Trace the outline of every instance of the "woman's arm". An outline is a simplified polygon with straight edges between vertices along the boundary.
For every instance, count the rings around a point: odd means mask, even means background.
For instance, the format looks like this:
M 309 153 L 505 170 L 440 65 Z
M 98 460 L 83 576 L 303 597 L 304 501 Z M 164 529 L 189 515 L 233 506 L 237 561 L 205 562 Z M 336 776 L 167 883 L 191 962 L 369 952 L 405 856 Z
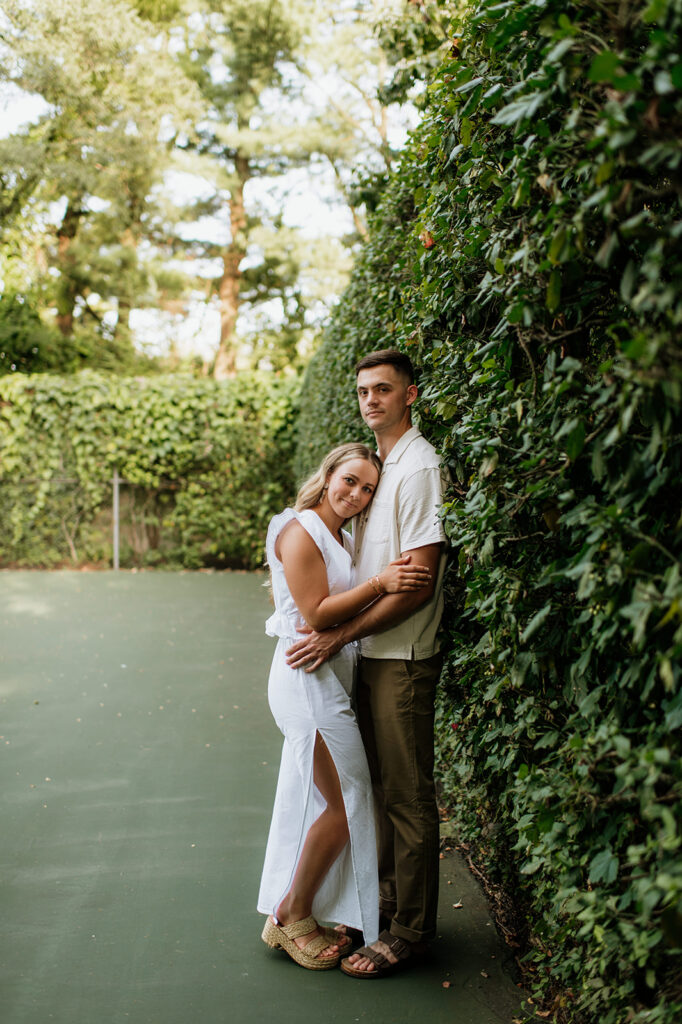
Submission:
M 303 668 L 307 672 L 313 672 L 324 662 L 337 653 L 347 643 L 391 628 L 410 616 L 418 607 L 432 596 L 432 585 L 415 592 L 385 597 L 381 600 L 373 603 L 347 622 L 323 631 L 313 631 L 286 651 L 288 665 L 294 669 Z M 421 559 L 432 568 L 432 580 L 436 581 L 442 544 L 430 544 L 408 553 Z
M 298 522 L 292 522 L 278 537 L 277 553 L 283 565 L 286 580 L 295 603 L 308 625 L 318 631 L 345 621 L 357 614 L 385 593 L 397 593 L 420 590 L 431 584 L 431 575 L 427 566 L 410 565 L 410 556 L 397 560 L 376 576 L 343 593 L 330 596 L 326 568 L 322 555 L 312 538 Z

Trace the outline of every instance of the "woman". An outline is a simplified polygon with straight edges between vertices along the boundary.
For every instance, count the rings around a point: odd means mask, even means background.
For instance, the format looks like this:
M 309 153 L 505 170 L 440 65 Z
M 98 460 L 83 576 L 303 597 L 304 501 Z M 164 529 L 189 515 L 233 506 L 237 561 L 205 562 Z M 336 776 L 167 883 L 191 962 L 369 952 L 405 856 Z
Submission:
M 266 545 L 276 611 L 266 623 L 267 634 L 279 637 L 269 678 L 269 703 L 275 719 L 284 736 L 282 759 L 258 902 L 258 911 L 269 915 L 262 937 L 269 946 L 284 949 L 298 964 L 315 971 L 336 967 L 349 936 L 318 924 L 316 920 L 343 921 L 348 927 L 361 930 L 367 943 L 375 941 L 378 931 L 378 886 L 371 786 L 364 750 L 351 705 L 356 649 L 351 643 L 313 673 L 287 666 L 284 652 L 306 627 L 320 630 L 350 618 L 384 594 L 417 589 L 428 584 L 428 568 L 408 565 L 409 558 L 397 560 L 372 579 L 353 586 L 353 541 L 342 525 L 367 506 L 377 485 L 382 463 L 365 445 L 346 444 L 328 453 L 317 473 L 302 486 L 293 509 L 288 509 L 271 520 Z

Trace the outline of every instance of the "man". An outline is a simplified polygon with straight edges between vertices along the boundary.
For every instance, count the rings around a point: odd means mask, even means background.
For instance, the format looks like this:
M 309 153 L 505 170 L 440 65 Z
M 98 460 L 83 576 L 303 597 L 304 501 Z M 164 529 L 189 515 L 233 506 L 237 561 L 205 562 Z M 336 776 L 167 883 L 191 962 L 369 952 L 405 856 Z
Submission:
M 378 941 L 341 961 L 344 973 L 365 978 L 387 975 L 415 961 L 435 934 L 439 867 L 439 820 L 433 780 L 433 722 L 435 689 L 441 665 L 436 636 L 441 615 L 445 533 L 436 512 L 442 503 L 442 480 L 437 453 L 411 422 L 411 408 L 418 394 L 410 358 L 391 348 L 367 354 L 356 366 L 358 399 L 362 417 L 374 433 L 384 469 L 372 502 L 356 528 L 356 571 L 358 580 L 371 578 L 392 560 L 409 554 L 412 563 L 430 567 L 432 586 L 413 593 L 385 594 L 352 620 L 321 633 L 314 632 L 287 651 L 289 664 L 312 671 L 349 641 L 362 639 L 357 696 L 358 721 L 367 753 L 375 798 L 380 886 L 380 910 L 385 927 Z

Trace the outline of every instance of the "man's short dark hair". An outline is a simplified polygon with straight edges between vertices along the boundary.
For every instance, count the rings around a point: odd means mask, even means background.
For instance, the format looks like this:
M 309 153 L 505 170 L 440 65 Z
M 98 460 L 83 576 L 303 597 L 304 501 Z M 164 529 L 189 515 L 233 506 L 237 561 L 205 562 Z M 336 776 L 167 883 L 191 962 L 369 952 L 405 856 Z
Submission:
M 415 378 L 415 373 L 414 368 L 409 356 L 395 349 L 385 349 L 369 353 L 360 359 L 356 364 L 355 368 L 356 376 L 361 370 L 387 364 L 392 366 L 401 373 L 408 378 L 409 383 L 413 385 Z

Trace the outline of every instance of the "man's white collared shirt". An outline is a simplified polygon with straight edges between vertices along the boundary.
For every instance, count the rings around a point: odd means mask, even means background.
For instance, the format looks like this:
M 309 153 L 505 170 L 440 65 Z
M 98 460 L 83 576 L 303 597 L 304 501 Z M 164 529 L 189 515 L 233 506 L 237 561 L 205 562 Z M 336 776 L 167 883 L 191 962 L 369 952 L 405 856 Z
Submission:
M 378 573 L 405 551 L 431 544 L 444 542 L 446 538 L 442 523 L 437 514 L 442 502 L 444 484 L 438 454 L 416 427 L 411 427 L 399 440 L 387 456 L 376 492 L 367 511 L 358 517 L 354 529 L 356 548 L 356 581 L 361 582 Z M 384 659 L 423 660 L 438 651 L 437 634 L 443 607 L 442 582 L 446 554 L 443 548 L 433 597 L 410 617 L 391 628 L 361 640 L 361 654 L 366 657 Z

